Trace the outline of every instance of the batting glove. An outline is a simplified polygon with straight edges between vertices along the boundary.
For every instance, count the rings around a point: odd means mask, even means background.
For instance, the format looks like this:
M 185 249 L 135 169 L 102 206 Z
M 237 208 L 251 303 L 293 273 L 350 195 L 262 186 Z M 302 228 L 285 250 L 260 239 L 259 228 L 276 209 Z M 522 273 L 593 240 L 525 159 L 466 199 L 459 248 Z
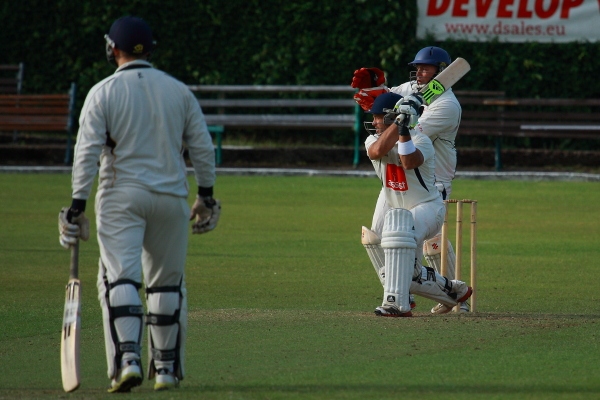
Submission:
M 360 68 L 359 70 L 355 70 L 351 85 L 354 88 L 363 89 L 376 87 L 385 84 L 386 80 L 384 72 L 380 69 L 372 67 L 374 68 Z
M 89 239 L 89 220 L 83 212 L 76 215 L 73 212 L 69 207 L 63 207 L 59 213 L 58 219 L 59 237 L 59 241 L 62 247 L 69 249 L 72 245 L 76 244 L 78 239 L 86 241 Z
M 399 114 L 395 122 L 398 126 L 403 124 L 410 128 L 414 128 L 418 122 L 418 118 L 422 112 L 421 106 L 423 105 L 423 101 L 422 96 L 418 93 L 414 93 L 398 101 L 394 107 L 394 111 L 398 112 Z
M 220 217 L 221 208 L 220 201 L 216 200 L 211 197 L 203 197 L 197 196 L 195 201 L 191 209 L 190 221 L 196 219 L 192 226 L 192 234 L 200 234 L 208 232 L 215 229 Z

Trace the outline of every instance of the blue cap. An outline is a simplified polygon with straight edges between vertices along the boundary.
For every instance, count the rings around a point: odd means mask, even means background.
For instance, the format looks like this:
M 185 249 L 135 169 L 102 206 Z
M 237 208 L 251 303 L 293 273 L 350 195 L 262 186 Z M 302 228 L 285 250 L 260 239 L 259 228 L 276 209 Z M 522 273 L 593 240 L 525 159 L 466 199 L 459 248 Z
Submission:
M 142 18 L 131 16 L 126 16 L 116 20 L 111 27 L 108 36 L 114 43 L 116 48 L 132 55 L 142 55 L 153 51 L 154 47 L 154 43 L 151 30 L 148 24 Z

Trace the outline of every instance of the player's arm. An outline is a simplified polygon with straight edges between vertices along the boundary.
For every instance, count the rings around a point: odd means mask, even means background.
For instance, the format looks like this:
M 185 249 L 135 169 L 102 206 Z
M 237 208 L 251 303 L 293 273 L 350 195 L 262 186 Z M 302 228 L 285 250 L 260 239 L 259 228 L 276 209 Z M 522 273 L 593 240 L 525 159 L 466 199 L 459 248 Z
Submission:
M 417 168 L 422 165 L 424 161 L 424 157 L 421 151 L 416 147 L 411 138 L 410 134 L 406 135 L 400 135 L 400 138 L 398 142 L 398 151 L 399 157 L 401 164 L 405 170 L 409 170 Z
M 395 146 L 399 139 L 399 128 L 394 123 L 386 129 L 372 145 L 368 148 L 367 153 L 368 157 L 372 160 L 376 160 L 382 158 Z

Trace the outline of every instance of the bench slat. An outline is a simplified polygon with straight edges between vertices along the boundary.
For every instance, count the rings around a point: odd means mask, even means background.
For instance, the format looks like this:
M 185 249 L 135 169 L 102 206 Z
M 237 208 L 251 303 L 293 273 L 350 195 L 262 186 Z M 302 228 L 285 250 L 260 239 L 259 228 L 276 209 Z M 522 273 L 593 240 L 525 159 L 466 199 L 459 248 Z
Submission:
M 205 116 L 208 125 L 221 125 L 227 127 L 272 128 L 311 128 L 315 129 L 332 128 L 354 128 L 355 119 L 353 115 L 334 115 L 330 114 L 324 115 L 316 115 L 312 114 L 300 115 L 278 115 L 274 114 L 252 115 L 229 115 L 207 114 Z
M 0 105 L 0 115 L 24 115 L 22 116 L 31 115 L 59 115 L 68 116 L 68 109 L 65 109 L 65 106 L 61 107 L 57 107 L 53 105 L 52 107 L 4 107 Z
M 340 85 L 188 85 L 188 87 L 192 92 L 207 93 L 220 93 L 224 92 L 231 93 L 253 93 L 262 92 L 266 93 L 271 92 L 293 93 L 302 92 L 337 93 L 352 93 L 356 92 L 356 89 L 350 86 Z
M 202 108 L 231 108 L 235 107 L 242 108 L 258 108 L 262 107 L 266 108 L 285 107 L 326 107 L 330 108 L 335 107 L 341 107 L 354 108 L 356 104 L 353 99 L 198 99 Z
M 4 130 L 14 130 L 12 129 L 34 131 L 39 129 L 41 126 L 50 127 L 54 127 L 54 130 L 67 130 L 68 116 L 61 116 L 49 115 L 45 116 L 37 115 L 26 116 L 28 117 L 5 115 L 0 115 L 0 127 Z

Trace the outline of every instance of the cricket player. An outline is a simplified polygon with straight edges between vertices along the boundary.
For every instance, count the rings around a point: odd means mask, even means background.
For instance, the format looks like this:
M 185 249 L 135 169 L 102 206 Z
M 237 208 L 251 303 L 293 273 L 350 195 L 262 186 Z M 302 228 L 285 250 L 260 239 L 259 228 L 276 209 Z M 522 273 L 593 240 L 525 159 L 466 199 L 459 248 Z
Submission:
M 461 119 L 462 109 L 450 87 L 429 106 L 422 106 L 422 113 L 419 117 L 415 129 L 429 137 L 435 150 L 435 185 L 440 192 L 443 200 L 449 199 L 452 189 L 452 181 L 455 175 L 457 160 L 455 141 Z M 416 69 L 411 72 L 409 81 L 399 86 L 393 87 L 388 91 L 406 96 L 422 89 L 438 74 L 451 63 L 451 58 L 445 50 L 439 47 L 429 46 L 420 50 L 409 64 Z M 352 87 L 372 86 L 362 93 L 356 95 L 355 98 L 362 108 L 368 110 L 376 96 L 386 91 L 384 73 L 376 68 L 364 68 L 355 72 L 352 83 Z M 423 252 L 428 265 L 441 273 L 441 230 L 432 238 L 424 242 Z M 385 213 L 389 207 L 386 203 L 385 196 L 382 190 L 378 199 L 374 214 L 372 229 L 376 234 L 381 232 Z M 446 276 L 451 279 L 455 279 L 455 254 L 451 244 L 448 240 L 448 255 Z M 431 310 L 435 315 L 452 311 L 440 303 Z M 469 310 L 467 303 L 461 303 L 461 311 L 465 312 Z
M 126 392 L 141 384 L 143 379 L 141 357 L 143 322 L 148 326 L 148 379 L 155 379 L 154 390 L 175 388 L 184 377 L 184 353 L 186 340 L 187 308 L 184 269 L 188 239 L 188 221 L 194 218 L 193 233 L 205 233 L 215 228 L 220 214 L 220 203 L 212 197 L 215 181 L 215 158 L 212 140 L 197 100 L 184 84 L 152 66 L 148 61 L 154 46 L 152 31 L 142 18 L 127 16 L 114 21 L 106 37 L 106 56 L 117 68 L 114 74 L 97 83 L 88 93 L 81 112 L 72 175 L 72 204 L 60 210 L 59 219 L 60 242 L 67 249 L 80 238 L 85 240 L 89 234 L 89 223 L 84 213 L 95 177 L 99 170 L 95 208 L 100 259 L 97 285 L 102 310 L 110 392 Z M 198 188 L 197 198 L 191 210 L 187 202 L 189 191 L 183 154 L 184 142 L 188 148 Z M 145 315 L 139 292 L 143 285 L 145 292 L 147 308 Z
M 375 315 L 391 317 L 412 317 L 408 292 L 437 301 L 451 309 L 459 302 L 463 302 L 471 296 L 473 290 L 463 282 L 449 279 L 440 275 L 431 267 L 421 266 L 423 242 L 433 237 L 441 228 L 445 214 L 445 208 L 440 193 L 435 185 L 435 151 L 430 139 L 416 128 L 422 100 L 418 95 L 401 96 L 392 92 L 379 95 L 375 100 L 369 113 L 373 114 L 373 130 L 365 142 L 365 146 L 376 173 L 382 182 L 382 191 L 387 205 L 380 234 L 363 228 L 363 243 L 373 263 L 384 270 L 384 295 L 382 305 L 375 310 Z

